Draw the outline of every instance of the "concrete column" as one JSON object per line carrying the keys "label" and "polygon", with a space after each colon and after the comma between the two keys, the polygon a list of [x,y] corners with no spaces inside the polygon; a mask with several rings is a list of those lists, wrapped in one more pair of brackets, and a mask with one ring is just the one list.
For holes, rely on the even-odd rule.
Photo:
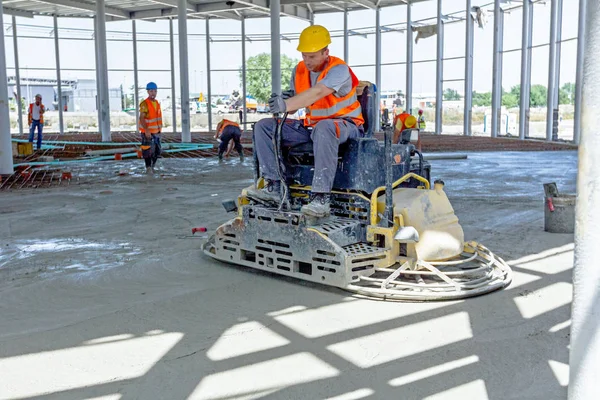
{"label": "concrete column", "polygon": [[491,137],[497,137],[499,133],[501,125],[502,89],[502,61],[503,39],[503,26],[504,14],[500,6],[502,0],[495,0],[494,5],[494,30],[493,53],[492,101],[491,122]]}
{"label": "concrete column", "polygon": [[557,11],[557,24],[556,47],[556,63],[555,86],[555,105],[558,110],[559,103],[560,74],[561,67],[562,33],[563,6],[563,0],[558,0]]}
{"label": "concrete column", "polygon": [[574,141],[576,144],[580,144],[581,130],[581,113],[583,81],[583,76],[585,47],[585,26],[586,20],[587,0],[579,0],[578,34],[577,53],[576,70],[576,81],[574,105]]}
{"label": "concrete column", "polygon": [[597,249],[600,242],[600,132],[598,128],[600,121],[600,54],[600,3],[596,0],[587,0],[587,4],[584,8],[585,18],[585,61],[583,68],[581,113],[582,119],[580,143],[578,157],[578,172],[574,243],[573,299],[571,317],[570,354],[570,375],[568,389],[568,400],[600,399],[600,386],[597,381],[600,375],[600,271],[597,260]]}
{"label": "concrete column", "polygon": [[525,90],[527,94],[526,122],[525,129],[525,137],[529,137],[530,106],[531,82],[532,57],[533,45],[533,36],[532,32],[533,24],[533,19],[535,11],[532,0],[530,3],[529,20],[528,24],[529,28],[528,40],[527,49],[528,54],[527,59],[527,86]]}
{"label": "concrete column", "polygon": [[559,108],[560,99],[559,101],[560,85],[561,56],[562,40],[562,22],[563,4],[563,0],[557,0],[557,23],[556,46],[555,69],[555,83],[553,99],[553,105],[554,109],[553,120],[554,126],[552,140],[554,141],[558,140]]}
{"label": "concrete column", "polygon": [[375,131],[380,131],[381,127],[381,93],[382,89],[381,84],[381,53],[382,49],[381,40],[380,12],[380,7],[376,7],[375,13],[376,19],[376,33],[375,63],[376,83],[377,90],[376,93],[376,113],[377,117],[375,122]]}
{"label": "concrete column", "polygon": [[94,36],[95,56],[95,63],[96,85],[96,96],[97,120],[98,132],[101,133],[101,119],[102,121],[101,112],[101,106],[100,108],[101,100],[101,79],[99,63],[99,50],[97,37],[98,33],[98,18],[94,16],[94,31],[93,38]]}
{"label": "concrete column", "polygon": [[346,8],[344,11],[344,31],[343,35],[344,57],[344,61],[349,64],[349,50],[348,29],[348,12]]}
{"label": "concrete column", "polygon": [[413,73],[413,45],[412,22],[412,7],[410,1],[408,1],[406,7],[407,5],[407,14],[406,47],[406,77],[405,108],[409,113],[412,113]]}
{"label": "concrete column", "polygon": [[181,114],[181,141],[184,143],[191,143],[191,138],[190,123],[189,78],[187,28],[187,8],[188,4],[186,0],[178,0],[178,25],[180,80]]}
{"label": "concrete column", "polygon": [[442,0],[437,0],[437,34],[436,41],[437,39],[436,62],[436,99],[435,122],[435,134],[442,134],[442,119],[443,85],[443,61],[444,53],[443,30],[444,30],[442,18]]}
{"label": "concrete column", "polygon": [[246,127],[245,123],[247,118],[246,94],[247,90],[246,79],[246,46],[245,23],[245,19],[243,15],[241,18],[241,34],[242,40],[241,44],[242,50],[241,48],[242,54],[242,94],[243,119],[242,123],[244,123],[243,128],[245,131]]}
{"label": "concrete column", "polygon": [[550,32],[549,47],[549,65],[548,80],[547,103],[546,134],[546,140],[551,141],[555,135],[554,132],[558,127],[557,126],[558,120],[555,121],[555,113],[557,117],[558,110],[555,110],[554,105],[554,98],[556,78],[556,47],[557,25],[558,4],[558,0],[551,0]]}
{"label": "concrete column", "polygon": [[272,93],[281,94],[281,76],[280,53],[280,8],[281,10],[280,0],[271,0],[270,3],[271,41],[271,67],[272,89]]}
{"label": "concrete column", "polygon": [[21,104],[21,100],[22,96],[21,94],[20,79],[20,72],[18,50],[18,38],[17,31],[16,18],[13,14],[12,19],[13,43],[15,64],[16,82],[17,98],[18,120],[19,134],[23,135],[23,112]]}
{"label": "concrete column", "polygon": [[58,100],[59,122],[59,133],[64,135],[64,125],[63,110],[64,106],[62,103],[62,86],[61,77],[60,62],[59,41],[58,30],[57,15],[54,15],[53,19],[54,25],[54,40],[55,48],[56,70],[57,82]]}
{"label": "concrete column", "polygon": [[472,0],[466,0],[466,34],[465,57],[464,106],[464,128],[463,126],[464,135],[471,136],[472,134],[472,106],[473,84],[473,66],[474,44],[474,21],[471,15],[472,7]]}
{"label": "concrete column", "polygon": [[524,140],[526,136],[527,127],[529,123],[529,111],[530,95],[529,91],[530,71],[527,67],[530,67],[530,59],[529,44],[531,39],[532,31],[532,26],[530,23],[530,16],[533,6],[529,0],[523,0],[522,31],[521,65],[520,96],[519,123],[519,139]]}
{"label": "concrete column", "polygon": [[139,133],[139,119],[140,115],[139,108],[140,101],[139,96],[139,87],[138,70],[137,47],[137,38],[136,21],[132,19],[133,52],[134,86],[134,101],[136,121],[136,129]]}
{"label": "concrete column", "polygon": [[206,53],[207,75],[207,99],[208,125],[208,132],[212,131],[212,108],[211,97],[212,95],[211,80],[210,45],[210,28],[209,17],[207,17],[205,21],[206,23]]}
{"label": "concrete column", "polygon": [[173,18],[169,18],[170,49],[171,75],[171,88],[172,110],[172,119],[173,133],[175,134],[177,131],[177,123],[176,119],[177,115],[176,102],[176,95],[175,84],[176,86],[175,77],[175,64],[174,43]]}
{"label": "concrete column", "polygon": [[7,75],[6,62],[6,54],[4,33],[3,24],[3,2],[0,0],[0,148],[3,151],[0,151],[0,175],[9,175],[14,173],[13,164],[9,112]]}
{"label": "concrete column", "polygon": [[100,79],[99,101],[100,115],[99,128],[101,133],[103,142],[111,142],[110,111],[110,103],[108,81],[107,53],[106,38],[106,27],[105,0],[96,0],[96,7],[97,25],[96,38],[98,45],[98,62],[96,68],[100,70],[98,72]]}

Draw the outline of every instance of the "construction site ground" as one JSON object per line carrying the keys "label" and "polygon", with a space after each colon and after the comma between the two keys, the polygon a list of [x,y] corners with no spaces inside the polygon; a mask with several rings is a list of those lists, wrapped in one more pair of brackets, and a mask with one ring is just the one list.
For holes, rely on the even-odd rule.
{"label": "construction site ground", "polygon": [[[432,179],[441,178],[467,238],[480,241],[513,266],[514,280],[507,289],[479,297],[454,302],[406,303],[365,300],[343,291],[220,263],[202,254],[201,246],[209,233],[233,216],[225,212],[220,202],[235,197],[252,182],[252,159],[230,158],[220,165],[215,158],[163,158],[155,176],[145,176],[142,159],[74,164],[70,169],[74,178],[42,187],[0,192],[0,399],[363,399],[562,399],[567,396],[573,235],[544,232],[544,182],[556,182],[561,192],[574,193],[577,170],[577,151],[493,151],[477,138],[467,138],[459,150],[467,153],[467,160],[432,160]],[[451,151],[452,137],[425,137],[423,149]],[[206,227],[209,232],[192,234],[193,227]],[[528,142],[515,142],[515,146],[534,146]],[[538,150],[553,146],[540,142]]]}

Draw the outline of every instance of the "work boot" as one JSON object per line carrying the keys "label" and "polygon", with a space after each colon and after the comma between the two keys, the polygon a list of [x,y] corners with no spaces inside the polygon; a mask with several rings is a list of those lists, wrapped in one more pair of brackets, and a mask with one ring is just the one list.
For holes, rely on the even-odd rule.
{"label": "work boot", "polygon": [[241,152],[240,150],[239,155],[240,162],[243,162],[244,160],[244,155],[242,150]]}
{"label": "work boot", "polygon": [[219,153],[218,155],[218,159],[219,163],[223,162],[223,153]]}
{"label": "work boot", "polygon": [[154,170],[153,167],[149,166],[147,167],[146,168],[146,173],[147,175],[151,175],[154,174]]}
{"label": "work boot", "polygon": [[247,190],[248,197],[258,199],[256,200],[279,202],[281,201],[280,186],[280,181],[267,180],[264,188],[260,189],[252,188]]}
{"label": "work boot", "polygon": [[327,217],[330,213],[330,193],[317,193],[313,195],[313,196],[309,204],[302,206],[301,211],[304,215],[320,218]]}

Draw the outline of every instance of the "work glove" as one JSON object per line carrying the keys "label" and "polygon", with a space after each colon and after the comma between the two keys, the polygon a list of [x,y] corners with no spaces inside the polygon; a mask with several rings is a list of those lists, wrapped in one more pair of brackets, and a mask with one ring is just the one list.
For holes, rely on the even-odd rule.
{"label": "work glove", "polygon": [[282,113],[286,112],[287,107],[284,100],[281,95],[279,95],[274,93],[271,96],[270,100],[269,98],[269,108],[271,113],[273,114]]}
{"label": "work glove", "polygon": [[288,91],[284,91],[281,96],[282,96],[283,100],[286,100],[294,96],[295,96],[295,94],[294,90],[286,90]]}

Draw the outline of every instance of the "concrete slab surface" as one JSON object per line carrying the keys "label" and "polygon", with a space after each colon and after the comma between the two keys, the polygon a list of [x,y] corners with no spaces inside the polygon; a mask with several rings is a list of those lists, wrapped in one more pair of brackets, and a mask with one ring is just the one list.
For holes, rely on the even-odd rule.
{"label": "concrete slab surface", "polygon": [[4,192],[0,195],[0,399],[395,399],[562,399],[566,397],[573,246],[573,235],[545,233],[543,229],[543,182],[557,182],[560,191],[574,193],[577,164],[575,151],[558,152],[469,153],[466,160],[432,160],[432,177],[445,180],[446,190],[468,238],[478,240],[509,262],[515,273],[514,281],[506,290],[462,301],[430,303],[401,303],[358,299],[346,292],[216,262],[201,253],[200,247],[207,234],[191,235],[191,227],[206,226],[210,232],[229,218],[220,203],[251,183],[251,161],[228,160],[221,166],[213,159],[162,159],[159,175],[145,177],[141,160],[74,166],[79,182],[60,187]]}

